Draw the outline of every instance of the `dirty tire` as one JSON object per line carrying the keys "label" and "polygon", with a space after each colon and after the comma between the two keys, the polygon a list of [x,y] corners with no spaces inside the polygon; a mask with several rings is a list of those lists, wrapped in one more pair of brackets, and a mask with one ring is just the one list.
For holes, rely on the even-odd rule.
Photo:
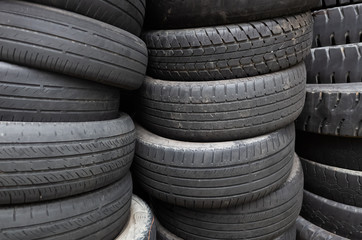
{"label": "dirty tire", "polygon": [[[157,228],[157,240],[183,240],[183,239],[178,237],[169,231],[165,228],[158,222],[156,222]],[[279,237],[278,237],[273,240],[295,240],[296,238],[296,227],[294,224],[293,226]]]}
{"label": "dirty tire", "polygon": [[318,4],[317,8],[328,8],[333,7],[346,5],[351,4],[361,3],[362,1],[362,0],[319,0],[319,4]]}
{"label": "dirty tire", "polygon": [[146,32],[143,37],[148,47],[149,55],[149,65],[148,72],[150,76],[157,78],[168,80],[200,81],[230,79],[266,74],[288,68],[302,62],[309,53],[313,38],[312,29],[313,18],[309,12],[298,15],[235,25],[229,25],[189,29],[171,30],[159,30]]}
{"label": "dirty tire", "polygon": [[296,122],[296,128],[303,131],[315,133],[349,137],[362,137],[362,117],[360,113],[362,112],[362,106],[360,103],[360,96],[362,92],[362,83],[352,83],[350,84],[322,84],[318,85],[314,84],[307,84],[306,90],[307,92],[305,105],[303,110]]}
{"label": "dirty tire", "polygon": [[350,83],[355,82],[360,83],[362,79],[362,72],[360,71],[360,67],[362,63],[361,57],[362,47],[362,42],[357,44],[351,44],[336,46],[316,48],[311,50],[311,54],[307,56],[306,62],[307,72],[307,82],[313,84],[323,84],[346,83]]}
{"label": "dirty tire", "polygon": [[302,204],[303,184],[303,175],[301,166],[297,157],[294,160],[293,169],[287,181],[277,190],[269,195],[254,202],[242,204],[236,207],[216,209],[189,209],[183,208],[157,201],[154,201],[154,207],[158,219],[163,226],[181,238],[193,240],[220,239],[272,239],[278,237],[294,225],[299,213]]}
{"label": "dirty tire", "polygon": [[350,5],[339,7],[325,9],[313,12],[314,20],[314,36],[313,47],[321,47],[361,42],[362,34],[362,16],[359,15],[362,11],[362,4],[353,4],[355,5]]}
{"label": "dirty tire", "polygon": [[349,239],[362,239],[362,208],[352,206],[339,203],[319,196],[309,192],[305,190],[304,192],[303,207],[301,212],[301,216],[318,226],[328,231]]}
{"label": "dirty tire", "polygon": [[190,0],[149,0],[147,3],[147,18],[145,22],[146,26],[151,29],[163,29],[186,28],[199,27],[247,22],[268,18],[272,18],[290,15],[297,13],[305,12],[317,6],[318,2],[314,0],[293,0],[279,1],[255,0],[251,2],[247,0],[223,0],[219,1],[207,0],[200,0],[196,1]]}
{"label": "dirty tire", "polygon": [[130,212],[130,218],[128,222],[124,227],[122,232],[120,234],[115,240],[156,240],[156,228],[155,219],[151,210],[147,204],[140,198],[133,194]]}
{"label": "dirty tire", "polygon": [[296,151],[298,155],[306,159],[323,164],[336,167],[358,171],[362,171],[362,147],[361,149],[362,142],[362,138],[346,137],[342,137],[327,135],[318,134],[305,132],[301,131],[297,131],[296,144]]}
{"label": "dirty tire", "polygon": [[270,74],[247,78],[217,81],[185,82],[166,81],[154,79],[147,77],[139,93],[138,120],[147,128],[163,137],[187,141],[200,141],[204,142],[237,140],[256,136],[271,132],[290,124],[299,116],[304,106],[306,73],[303,63],[289,69]]}
{"label": "dirty tire", "polygon": [[3,62],[0,62],[0,121],[42,122],[69,122],[96,121],[114,119],[118,117],[119,101],[119,91],[115,88],[74,78],[43,71],[33,69]]}
{"label": "dirty tire", "polygon": [[128,115],[122,114],[118,119],[105,121],[70,123],[72,122],[56,123],[42,123],[36,122],[32,123],[18,122],[0,122],[1,135],[0,146],[0,167],[1,171],[0,180],[0,204],[13,204],[34,202],[60,198],[82,193],[102,187],[118,180],[128,172],[133,159],[135,144],[135,135],[134,124]]}
{"label": "dirty tire", "polygon": [[152,196],[166,202],[188,208],[218,208],[231,207],[260,198],[273,191],[283,184],[288,177],[292,167],[294,155],[294,127],[292,123],[287,127],[266,135],[250,139],[226,142],[204,143],[182,142],[164,138],[151,133],[139,126],[136,127],[137,133],[137,143],[133,168],[133,172],[141,186]]}
{"label": "dirty tire", "polygon": [[296,222],[297,230],[297,240],[349,240],[345,238],[334,234],[323,229],[304,219],[303,217],[299,216]]}
{"label": "dirty tire", "polygon": [[145,13],[146,0],[114,0],[110,1],[106,0],[94,0],[90,1],[86,0],[75,1],[53,0],[27,0],[25,1],[37,3],[54,7],[78,13],[103,22],[113,25],[117,27],[125,30],[135,35],[139,36],[141,32],[143,24]]}
{"label": "dirty tire", "polygon": [[101,189],[92,192],[58,200],[35,204],[29,204],[13,206],[9,205],[0,207],[0,235],[0,239],[5,240],[23,239],[32,240],[40,239],[49,240],[62,240],[66,239],[73,240],[78,240],[83,239],[92,240],[97,239],[112,240],[117,236],[129,219],[129,211],[131,203],[132,191],[132,182],[129,172],[124,178],[113,184]]}
{"label": "dirty tire", "polygon": [[9,62],[59,73],[131,90],[140,87],[144,79],[147,62],[147,48],[141,39],[121,29],[84,16],[66,11],[31,3],[8,0],[1,1],[0,20],[0,59]]}

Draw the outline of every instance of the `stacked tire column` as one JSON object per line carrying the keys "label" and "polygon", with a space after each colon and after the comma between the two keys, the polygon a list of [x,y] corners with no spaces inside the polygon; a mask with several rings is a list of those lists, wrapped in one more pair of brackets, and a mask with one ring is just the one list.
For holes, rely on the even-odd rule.
{"label": "stacked tire column", "polygon": [[362,165],[361,156],[362,132],[361,128],[362,110],[360,94],[362,90],[361,51],[361,46],[362,19],[361,15],[362,5],[359,1],[324,1],[320,8],[313,13],[315,22],[313,47],[311,56],[307,60],[308,80],[306,102],[304,110],[296,122],[297,132],[297,142],[296,149],[301,158],[305,176],[305,188],[303,208],[301,214],[304,219],[298,219],[298,239],[362,239],[362,208],[361,175]]}
{"label": "stacked tire column", "polygon": [[[147,58],[147,50],[142,40],[130,33],[104,22],[116,23],[112,19],[110,12],[115,11],[119,21],[126,21],[127,17],[121,11],[127,4],[118,8],[108,5],[103,1],[94,1],[85,4],[60,6],[63,1],[49,1],[43,0],[42,4],[65,8],[69,11],[32,3],[17,1],[0,1],[0,220],[0,240],[28,239],[70,239],[114,239],[128,222],[132,195],[132,181],[129,170],[133,158],[135,146],[135,126],[128,114],[118,113],[120,96],[118,88],[133,90],[138,88],[143,82],[146,70]],[[141,29],[140,25],[138,30],[134,29],[137,35]],[[137,26],[137,22],[128,25]],[[97,8],[97,13],[91,8]]]}
{"label": "stacked tire column", "polygon": [[[295,239],[296,234],[294,225],[302,205],[303,177],[300,161],[294,152],[295,133],[293,121],[298,117],[303,107],[305,96],[306,71],[303,60],[309,53],[312,40],[312,16],[307,10],[313,6],[314,1],[289,1],[273,3],[275,12],[264,12],[270,19],[262,20],[261,13],[236,11],[234,18],[220,17],[221,13],[247,6],[257,9],[265,7],[261,0],[251,4],[238,5],[241,1],[230,1],[237,5],[217,5],[212,1],[149,1],[149,28],[170,30],[148,30],[143,36],[149,51],[148,76],[139,92],[139,98],[136,153],[133,165],[136,180],[152,197],[154,212],[162,226],[158,228],[158,238],[163,239]],[[209,14],[203,15],[204,10],[210,8]],[[215,26],[207,26],[209,19]],[[214,8],[221,11],[215,13]]]}

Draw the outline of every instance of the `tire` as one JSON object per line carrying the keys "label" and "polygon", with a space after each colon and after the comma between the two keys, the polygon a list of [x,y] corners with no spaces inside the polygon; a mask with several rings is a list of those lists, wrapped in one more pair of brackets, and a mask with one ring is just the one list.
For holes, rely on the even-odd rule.
{"label": "tire", "polygon": [[94,0],[90,2],[86,0],[76,1],[52,0],[25,0],[31,2],[33,2],[58,8],[63,9],[81,14],[101,21],[113,25],[117,27],[125,30],[135,35],[139,36],[141,32],[143,24],[145,14],[146,0],[117,0],[110,1],[104,0]]}
{"label": "tire", "polygon": [[301,212],[301,216],[320,227],[328,231],[349,239],[362,239],[362,209],[357,207],[347,205],[339,203],[333,201],[319,196],[314,194],[307,191],[304,191],[303,207]]}
{"label": "tire", "polygon": [[[178,237],[172,233],[170,232],[165,228],[158,222],[156,222],[157,228],[157,240],[183,240],[183,239]],[[294,224],[293,226],[279,237],[278,237],[273,240],[295,240],[296,238],[296,227]]]}
{"label": "tire", "polygon": [[163,29],[186,28],[200,27],[216,25],[220,25],[253,21],[268,18],[273,18],[298,13],[305,12],[317,6],[317,1],[309,0],[292,0],[273,2],[262,0],[255,0],[251,2],[244,0],[223,0],[219,1],[205,0],[194,1],[190,0],[175,0],[171,1],[165,0],[151,0],[147,2],[147,18],[145,22],[146,26],[151,29]]}
{"label": "tire", "polygon": [[341,168],[348,169],[356,171],[362,171],[362,147],[361,149],[362,142],[362,138],[342,137],[324,135],[305,132],[301,131],[297,131],[296,144],[296,150],[297,154],[303,158],[312,160],[318,163]]}
{"label": "tire", "polygon": [[267,196],[254,202],[242,204],[236,207],[223,209],[189,209],[178,207],[161,202],[154,201],[154,209],[157,214],[158,219],[164,227],[183,239],[195,240],[218,239],[272,239],[279,236],[293,226],[298,215],[302,204],[303,174],[298,158],[295,158],[293,170],[288,179],[281,188]]}
{"label": "tire", "polygon": [[338,45],[361,42],[362,38],[362,16],[359,15],[362,10],[362,4],[354,4],[350,5],[326,9],[320,10],[313,13],[314,19],[314,38],[313,47],[323,47],[327,46]]}
{"label": "tire", "polygon": [[319,0],[319,4],[317,8],[328,8],[333,7],[346,5],[351,4],[361,3],[362,1],[362,0]]}
{"label": "tire", "polygon": [[93,19],[69,12],[31,3],[9,0],[1,1],[0,21],[0,59],[9,62],[50,71],[111,85],[130,90],[140,87],[144,79],[147,61],[147,53],[145,44],[137,37],[125,31]]}
{"label": "tire", "polygon": [[200,82],[179,82],[158,80],[147,77],[139,93],[140,103],[138,109],[138,119],[147,128],[163,137],[187,141],[199,141],[204,142],[237,140],[265,134],[286,126],[293,122],[300,114],[304,106],[306,73],[303,63],[289,69],[274,73],[255,77],[216,81]]}
{"label": "tire", "polygon": [[0,121],[42,122],[69,122],[96,121],[114,119],[118,117],[119,101],[120,99],[118,90],[114,88],[103,85],[69,77],[19,66],[3,62],[0,62]]}
{"label": "tire", "polygon": [[4,206],[0,207],[0,235],[0,239],[5,240],[23,239],[32,240],[38,239],[51,240],[62,240],[66,239],[73,240],[98,240],[102,239],[107,240],[112,240],[116,237],[128,220],[132,194],[132,182],[129,172],[123,179],[111,185],[99,190],[69,198],[61,199],[43,203],[12,206]]}
{"label": "tire", "polygon": [[322,84],[347,83],[351,83],[355,82],[360,83],[362,78],[362,74],[360,68],[362,61],[360,55],[361,50],[362,52],[362,42],[357,44],[350,44],[338,46],[325,47],[317,48],[311,50],[311,54],[307,57],[306,61],[307,73],[307,83]]}
{"label": "tire", "polygon": [[299,216],[296,222],[297,230],[297,240],[349,240],[347,239],[339,236],[325,230],[319,227]]}
{"label": "tire", "polygon": [[1,171],[0,180],[0,204],[14,204],[35,202],[66,197],[100,188],[118,180],[128,172],[133,159],[135,144],[135,132],[133,122],[128,115],[122,114],[118,119],[105,121],[72,123],[35,123],[13,122],[0,122],[1,135],[0,146],[0,167]]}
{"label": "tire", "polygon": [[305,189],[313,193],[328,199],[344,204],[353,206],[362,207],[362,172],[344,169],[321,164],[301,158],[301,162],[302,164],[305,177]]}
{"label": "tire", "polygon": [[156,229],[155,220],[151,210],[145,202],[141,199],[135,195],[133,195],[132,200],[130,214],[130,218],[127,224],[122,231],[119,236],[114,239],[116,240],[156,240]]}
{"label": "tire", "polygon": [[149,53],[149,65],[148,72],[150,76],[166,80],[185,81],[199,81],[231,79],[265,74],[288,68],[302,62],[309,53],[313,38],[312,31],[313,20],[310,13],[306,13],[293,16],[242,24],[190,29],[150,31],[145,33],[144,37]]}
{"label": "tire", "polygon": [[362,92],[362,83],[354,83],[352,84],[325,84],[319,85],[313,84],[307,85],[306,90],[307,92],[305,105],[303,110],[296,122],[296,128],[299,130],[315,133],[349,137],[362,137],[362,130],[361,126],[362,118],[361,114],[362,110],[362,106],[360,103],[360,95]]}
{"label": "tire", "polygon": [[251,139],[227,142],[209,143],[202,143],[182,142],[163,138],[149,132],[137,125],[137,140],[135,156],[133,167],[133,173],[140,184],[151,196],[168,203],[188,208],[218,208],[233,207],[243,203],[256,200],[270,193],[282,185],[288,177],[293,164],[294,152],[294,127],[292,123],[287,127],[266,135]]}

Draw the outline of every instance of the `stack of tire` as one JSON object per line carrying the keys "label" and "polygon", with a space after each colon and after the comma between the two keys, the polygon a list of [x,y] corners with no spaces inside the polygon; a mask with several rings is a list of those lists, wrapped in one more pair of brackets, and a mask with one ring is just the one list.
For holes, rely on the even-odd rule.
{"label": "stack of tire", "polygon": [[315,1],[296,0],[280,1],[247,1],[239,0],[217,1],[149,0],[147,7],[146,23],[149,29],[143,35],[149,53],[148,76],[138,94],[137,118],[140,125],[136,125],[137,141],[133,172],[140,186],[151,195],[154,212],[161,225],[158,229],[158,239],[296,239],[295,222],[302,206],[303,183],[303,172],[298,158],[294,152],[295,133],[293,121],[298,117],[303,108],[305,97],[306,70],[303,60],[309,54],[312,41],[312,17],[309,10],[316,5]]}
{"label": "stack of tire", "polygon": [[326,1],[320,5],[320,9],[313,13],[315,22],[312,54],[307,60],[308,79],[306,101],[305,108],[296,123],[297,133],[296,151],[300,155],[305,175],[305,187],[303,207],[301,214],[303,218],[298,219],[298,238],[302,240],[325,239],[362,239],[362,147],[362,107],[361,103],[362,85],[361,57],[362,7],[361,1]]}
{"label": "stack of tire", "polygon": [[129,170],[133,158],[135,146],[135,125],[127,114],[119,113],[119,88],[130,90],[140,87],[144,79],[147,62],[147,50],[143,41],[134,35],[140,33],[145,9],[144,1],[121,1],[115,4],[100,0],[90,1],[75,1],[33,0],[45,5],[11,0],[2,0],[0,4],[0,202],[0,240],[61,239],[114,239],[122,230],[129,218],[132,193],[132,181]]}

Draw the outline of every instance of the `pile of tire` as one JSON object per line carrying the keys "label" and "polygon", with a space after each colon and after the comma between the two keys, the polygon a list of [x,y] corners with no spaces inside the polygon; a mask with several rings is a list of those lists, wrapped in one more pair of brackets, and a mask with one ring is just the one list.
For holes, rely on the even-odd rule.
{"label": "pile of tire", "polygon": [[297,224],[298,238],[302,240],[319,240],[362,239],[362,147],[362,107],[360,98],[362,93],[361,49],[362,31],[362,1],[329,1],[325,0],[313,14],[315,23],[314,30],[314,37],[312,53],[306,61],[308,76],[306,103],[301,115],[296,122],[297,133],[296,150],[301,158],[305,176],[305,188],[302,212]]}
{"label": "pile of tire", "polygon": [[145,1],[122,1],[117,5],[102,0],[86,1],[36,0],[26,2],[11,0],[1,0],[0,5],[0,235],[0,240],[61,239],[74,239],[114,240],[129,220],[132,194],[132,181],[129,169],[133,159],[136,141],[134,123],[127,114],[119,113],[119,102],[120,96],[118,88],[132,90],[139,88],[144,81],[148,57],[146,46],[143,41],[133,34],[140,34],[145,10]]}
{"label": "pile of tire", "polygon": [[147,4],[146,22],[148,29],[143,35],[149,52],[148,76],[138,93],[137,124],[136,128],[137,142],[133,170],[134,178],[151,197],[152,207],[159,222],[157,237],[162,240],[181,239],[296,239],[295,222],[302,206],[303,183],[302,167],[294,149],[295,136],[294,121],[303,109],[305,97],[306,69],[303,61],[310,52],[313,38],[312,32],[313,20],[309,9],[316,7],[317,2],[313,0],[266,1],[262,0],[250,1],[237,0],[219,1],[150,0]]}

